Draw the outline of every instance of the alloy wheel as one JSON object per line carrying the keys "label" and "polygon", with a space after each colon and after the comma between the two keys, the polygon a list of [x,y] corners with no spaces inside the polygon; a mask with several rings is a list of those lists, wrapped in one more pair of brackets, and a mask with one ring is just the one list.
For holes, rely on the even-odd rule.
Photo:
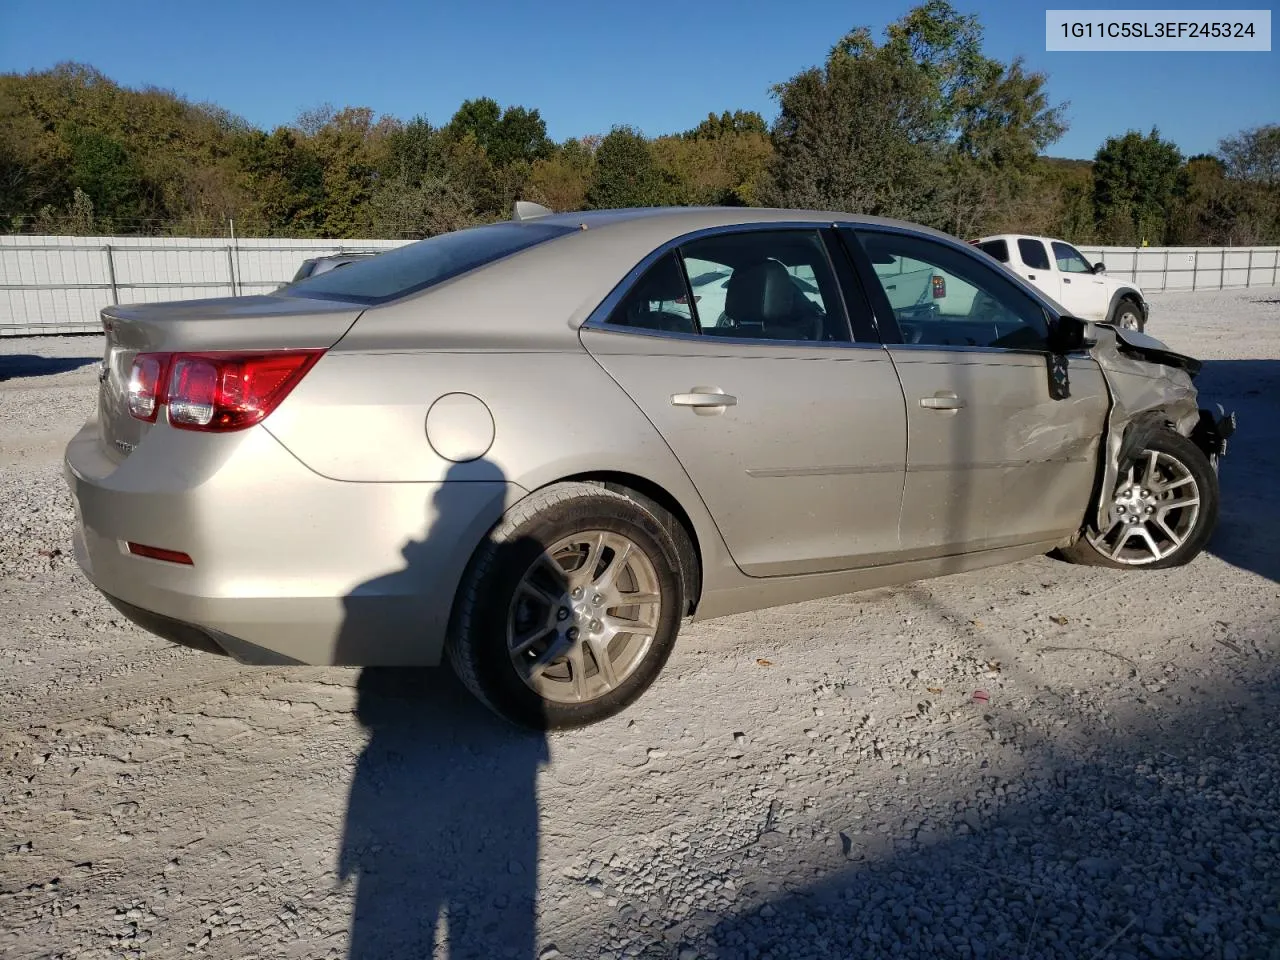
{"label": "alloy wheel", "polygon": [[615,689],[638,669],[652,645],[661,619],[662,599],[656,570],[646,553],[625,535],[595,529],[565,537],[546,549],[530,566],[519,582],[507,616],[507,650],[521,679],[544,699],[564,703],[580,703],[595,700]]}
{"label": "alloy wheel", "polygon": [[1145,450],[1118,487],[1103,531],[1089,536],[1090,543],[1100,554],[1118,563],[1139,566],[1155,563],[1171,555],[1183,545],[1195,529],[1201,502],[1198,484],[1188,467],[1175,457],[1162,451]]}

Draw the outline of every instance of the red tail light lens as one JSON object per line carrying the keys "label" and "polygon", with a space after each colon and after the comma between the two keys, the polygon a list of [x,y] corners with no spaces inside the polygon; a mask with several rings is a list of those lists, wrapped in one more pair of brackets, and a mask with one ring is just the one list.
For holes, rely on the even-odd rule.
{"label": "red tail light lens", "polygon": [[[154,422],[159,404],[168,404],[170,425],[185,429],[220,432],[242,429],[260,422],[278,406],[325,351],[319,349],[273,351],[261,353],[206,353],[140,354],[135,360],[130,385],[130,413],[138,419]],[[134,379],[138,381],[138,402],[134,401]]]}
{"label": "red tail light lens", "polygon": [[169,420],[172,425],[192,429],[214,431],[233,431],[258,423],[273,411],[321,356],[323,350],[297,350],[255,354],[178,354],[174,356],[165,399],[169,407]]}
{"label": "red tail light lens", "polygon": [[945,298],[946,294],[946,282],[944,277],[936,275],[932,276],[932,297],[935,299]]}
{"label": "red tail light lens", "polygon": [[133,362],[127,389],[127,399],[129,412],[134,418],[148,422],[155,422],[161,400],[160,390],[168,357],[164,354],[142,353],[136,356]]}

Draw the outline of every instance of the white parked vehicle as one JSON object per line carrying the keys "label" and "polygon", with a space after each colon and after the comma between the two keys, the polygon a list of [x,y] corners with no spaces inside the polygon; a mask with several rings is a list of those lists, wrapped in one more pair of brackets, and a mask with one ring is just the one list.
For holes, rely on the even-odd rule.
{"label": "white parked vehicle", "polygon": [[1075,247],[1059,239],[1011,234],[983,238],[972,243],[1060,303],[1072,315],[1087,320],[1107,323],[1130,330],[1143,331],[1149,314],[1149,306],[1140,288],[1131,283],[1107,277],[1103,263],[1090,264]]}

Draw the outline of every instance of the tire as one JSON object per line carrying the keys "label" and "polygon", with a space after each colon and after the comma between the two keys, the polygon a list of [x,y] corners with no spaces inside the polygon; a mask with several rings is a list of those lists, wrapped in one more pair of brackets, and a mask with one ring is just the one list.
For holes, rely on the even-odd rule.
{"label": "tire", "polygon": [[1133,330],[1139,332],[1144,332],[1145,322],[1140,306],[1132,300],[1127,298],[1121,300],[1117,305],[1113,320],[1114,325],[1122,329]]}
{"label": "tire", "polygon": [[[673,649],[686,605],[677,522],[652,501],[594,483],[566,482],[541,489],[520,502],[500,521],[472,557],[455,600],[445,651],[461,682],[493,711],[515,724],[536,729],[562,729],[587,725],[613,716],[635,701],[654,682]],[[629,597],[646,598],[635,603],[618,602]]]}
{"label": "tire", "polygon": [[[1155,432],[1135,457],[1135,464],[1120,478],[1112,503],[1112,525],[1101,535],[1091,520],[1075,543],[1061,551],[1062,557],[1070,562],[1124,569],[1163,569],[1187,564],[1203,550],[1216,526],[1219,509],[1219,490],[1216,472],[1205,453],[1190,440],[1168,429]],[[1137,515],[1142,519],[1135,523],[1124,521]]]}

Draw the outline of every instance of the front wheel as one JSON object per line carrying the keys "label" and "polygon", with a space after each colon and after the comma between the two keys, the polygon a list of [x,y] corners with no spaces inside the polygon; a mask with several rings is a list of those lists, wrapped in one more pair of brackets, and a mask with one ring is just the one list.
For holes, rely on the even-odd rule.
{"label": "front wheel", "polygon": [[1216,526],[1219,506],[1218,478],[1206,454],[1190,440],[1168,430],[1153,434],[1118,483],[1100,530],[1091,522],[1073,545],[1061,551],[1064,558],[1072,562],[1121,568],[1162,569],[1186,564],[1202,551]]}
{"label": "front wheel", "polygon": [[1140,307],[1131,300],[1123,300],[1117,305],[1114,321],[1115,325],[1122,329],[1138,332],[1143,332],[1145,325]]}
{"label": "front wheel", "polygon": [[452,666],[466,687],[495,712],[516,724],[543,729],[583,726],[612,716],[637,699],[658,676],[674,645],[685,605],[677,529],[654,503],[591,483],[560,483],[537,492],[520,503],[500,522],[472,559],[455,604],[447,650]]}

